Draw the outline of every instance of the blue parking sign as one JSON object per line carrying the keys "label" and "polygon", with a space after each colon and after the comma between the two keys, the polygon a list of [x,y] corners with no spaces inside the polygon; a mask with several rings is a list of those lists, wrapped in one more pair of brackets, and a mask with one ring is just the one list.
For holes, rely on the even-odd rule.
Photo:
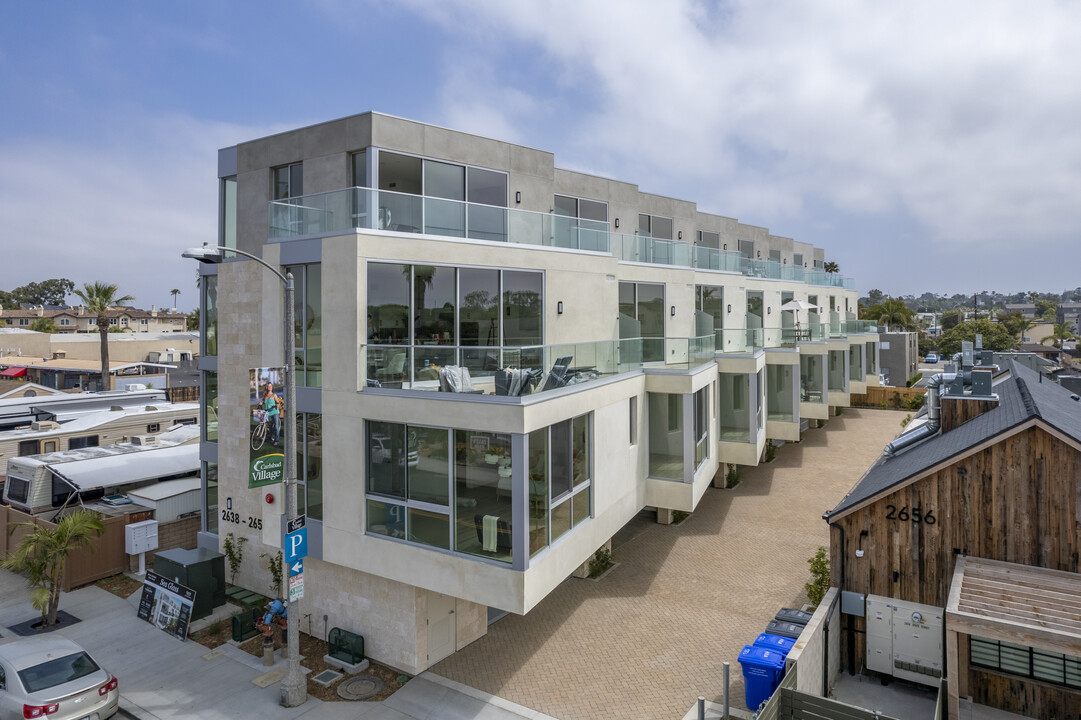
{"label": "blue parking sign", "polygon": [[285,540],[285,546],[284,550],[286,559],[291,563],[296,560],[307,556],[307,528],[304,527],[286,535]]}

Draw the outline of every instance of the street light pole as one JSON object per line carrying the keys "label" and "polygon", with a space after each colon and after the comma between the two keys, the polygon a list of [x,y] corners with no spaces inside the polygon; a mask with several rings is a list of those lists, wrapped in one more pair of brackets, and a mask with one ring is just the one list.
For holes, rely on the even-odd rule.
{"label": "street light pole", "polygon": [[[247,252],[224,246],[207,246],[182,252],[182,257],[198,260],[205,263],[218,264],[222,262],[224,252],[231,252],[254,260],[275,274],[284,286],[284,367],[286,392],[285,407],[285,511],[287,522],[291,523],[297,519],[297,470],[296,466],[297,448],[295,363],[295,334],[294,277],[289,271],[284,274],[261,258]],[[287,626],[287,671],[280,684],[280,704],[284,707],[296,707],[307,701],[306,679],[300,668],[299,637],[299,622],[301,617],[298,600],[291,604]],[[289,563],[283,551],[282,577],[287,584],[289,576]],[[287,585],[282,588],[284,594],[287,590]]]}

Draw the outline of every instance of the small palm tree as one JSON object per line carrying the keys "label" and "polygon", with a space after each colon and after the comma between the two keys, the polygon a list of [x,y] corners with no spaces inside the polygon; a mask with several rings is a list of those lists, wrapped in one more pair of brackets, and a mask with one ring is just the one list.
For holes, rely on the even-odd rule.
{"label": "small palm tree", "polygon": [[0,563],[0,567],[25,573],[31,586],[35,589],[32,598],[33,605],[43,612],[44,627],[55,625],[65,565],[69,553],[77,549],[84,549],[90,552],[94,551],[93,539],[104,533],[104,526],[97,514],[87,510],[78,510],[61,518],[54,527],[39,526],[31,522],[17,524],[30,530],[11,554]]}
{"label": "small palm tree", "polygon": [[824,263],[823,268],[824,271],[829,274],[833,274],[839,272],[839,266],[837,262],[833,261],[828,261]]}
{"label": "small palm tree", "polygon": [[1077,335],[1070,331],[1068,323],[1057,323],[1053,325],[1053,330],[1052,334],[1044,338],[1040,344],[1047,344],[1049,341],[1055,347],[1061,349],[1064,341],[1078,339]]}
{"label": "small palm tree", "polygon": [[178,289],[175,288],[170,291],[170,293],[173,297],[173,304],[174,310],[176,307],[176,296],[180,294],[182,290]]}
{"label": "small palm tree", "polygon": [[84,283],[83,288],[74,290],[75,294],[86,304],[88,310],[97,316],[97,324],[100,338],[101,374],[102,381],[101,388],[107,390],[111,388],[110,376],[108,343],[109,321],[107,313],[111,306],[119,305],[134,301],[134,297],[130,296],[117,297],[118,285],[99,282]]}
{"label": "small palm tree", "polygon": [[896,298],[888,298],[879,305],[880,315],[876,319],[879,324],[886,327],[893,326],[899,326],[907,330],[917,330],[917,325],[915,315],[912,310],[905,305],[903,300]]}

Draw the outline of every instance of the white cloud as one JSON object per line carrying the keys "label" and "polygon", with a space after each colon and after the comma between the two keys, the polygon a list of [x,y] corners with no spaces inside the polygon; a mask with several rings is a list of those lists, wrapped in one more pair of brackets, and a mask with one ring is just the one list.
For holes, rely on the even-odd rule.
{"label": "white cloud", "polygon": [[170,288],[180,288],[179,307],[189,309],[198,305],[193,263],[178,256],[184,248],[216,241],[217,207],[217,148],[273,132],[274,128],[247,128],[177,116],[148,119],[119,111],[115,117],[124,119],[98,134],[92,143],[28,138],[0,143],[5,172],[0,175],[0,214],[9,262],[0,264],[0,288],[8,290],[31,281],[66,276],[78,285],[100,280],[119,284],[122,293],[133,295],[139,307],[171,305]]}
{"label": "white cloud", "polygon": [[[895,5],[838,0],[831,2],[733,2],[721,6],[688,0],[518,3],[458,1],[438,5],[414,1],[417,14],[443,25],[449,37],[459,38],[450,51],[479,64],[513,65],[528,57],[549,70],[550,90],[572,89],[589,100],[576,107],[560,107],[557,163],[577,162],[602,167],[647,189],[697,199],[704,208],[775,226],[782,232],[812,221],[823,204],[833,213],[903,215],[926,227],[930,240],[1004,250],[1021,238],[1040,238],[1050,248],[1064,249],[1081,222],[1081,141],[1074,126],[1081,115],[1081,86],[1071,78],[1081,64],[1081,47],[1073,37],[1081,22],[1081,4],[959,1],[945,4],[925,0]],[[546,101],[532,89],[532,103],[517,96],[505,74],[451,72],[444,113],[459,126],[502,129],[501,138],[532,124]]]}

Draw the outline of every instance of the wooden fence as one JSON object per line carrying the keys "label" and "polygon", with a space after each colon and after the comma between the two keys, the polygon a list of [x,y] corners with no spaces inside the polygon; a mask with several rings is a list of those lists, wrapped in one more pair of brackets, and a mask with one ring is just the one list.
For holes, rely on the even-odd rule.
{"label": "wooden fence", "polygon": [[[866,393],[853,393],[850,397],[851,407],[867,407],[888,408],[902,410],[918,410],[922,405],[923,397],[926,392],[926,388],[917,388],[868,386]],[[918,397],[920,404],[913,407],[907,404],[915,401]]]}
{"label": "wooden fence", "polygon": [[[62,582],[62,590],[68,593],[71,589],[129,570],[129,557],[125,550],[125,525],[151,518],[152,512],[147,510],[103,519],[105,530],[102,535],[95,539],[93,553],[79,548],[69,554]],[[21,512],[10,507],[0,506],[0,527],[3,531],[0,541],[0,556],[5,556],[15,549],[21,541],[33,529],[21,524],[26,522],[39,527],[56,528],[55,524]]]}
{"label": "wooden fence", "polygon": [[779,687],[755,716],[760,720],[777,720],[781,717],[780,712],[782,691],[795,689],[797,681],[797,664],[792,664],[788,666],[786,674],[782,680]]}
{"label": "wooden fence", "polygon": [[174,403],[185,402],[198,402],[200,398],[200,389],[198,385],[182,386],[165,388],[166,397],[169,401]]}
{"label": "wooden fence", "polygon": [[791,687],[782,686],[774,696],[779,699],[777,720],[894,720],[877,712],[849,705],[837,701],[798,691]]}

